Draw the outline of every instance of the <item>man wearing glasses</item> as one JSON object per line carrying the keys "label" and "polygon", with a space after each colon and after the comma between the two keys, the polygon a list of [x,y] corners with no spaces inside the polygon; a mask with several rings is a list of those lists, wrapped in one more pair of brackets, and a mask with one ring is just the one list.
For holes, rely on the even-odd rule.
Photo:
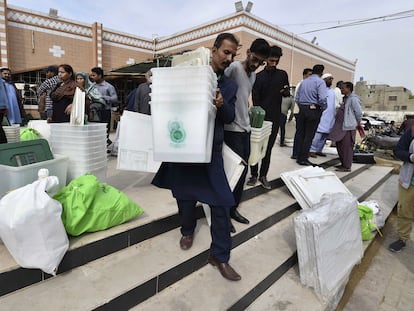
{"label": "man wearing glasses", "polygon": [[[237,95],[237,99],[235,105],[235,118],[232,123],[224,125],[224,142],[247,163],[250,155],[250,138],[251,130],[248,111],[248,100],[256,79],[256,75],[255,71],[262,65],[269,56],[270,46],[265,39],[258,38],[252,42],[251,46],[247,51],[246,60],[233,62],[225,71],[225,75],[235,80],[238,86]],[[241,215],[237,210],[239,204],[241,199],[244,184],[248,169],[246,166],[233,192],[237,204],[231,208],[230,215],[234,220],[241,223],[248,224],[249,220]],[[234,234],[235,228],[231,224],[231,230]]]}

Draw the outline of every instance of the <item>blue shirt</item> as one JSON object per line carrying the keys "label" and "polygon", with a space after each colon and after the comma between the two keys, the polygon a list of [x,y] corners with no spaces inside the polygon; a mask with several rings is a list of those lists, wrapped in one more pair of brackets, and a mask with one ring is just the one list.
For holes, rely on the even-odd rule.
{"label": "blue shirt", "polygon": [[8,109],[8,99],[6,91],[5,82],[0,77],[0,110],[7,109]]}
{"label": "blue shirt", "polygon": [[314,74],[309,77],[301,82],[300,86],[296,93],[295,100],[298,104],[303,105],[308,105],[315,104],[321,106],[322,109],[325,109],[327,105],[327,89],[325,81],[321,79],[318,75]]}

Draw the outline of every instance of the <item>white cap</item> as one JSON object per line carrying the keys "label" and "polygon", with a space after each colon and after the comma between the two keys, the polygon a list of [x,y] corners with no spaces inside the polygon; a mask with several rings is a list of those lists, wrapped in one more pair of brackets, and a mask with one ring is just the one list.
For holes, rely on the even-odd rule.
{"label": "white cap", "polygon": [[324,74],[323,74],[321,78],[324,79],[326,79],[332,77],[333,79],[333,75],[330,73],[326,73]]}
{"label": "white cap", "polygon": [[39,179],[46,178],[49,176],[49,170],[46,168],[42,168],[40,169],[39,169],[38,173],[38,177]]}

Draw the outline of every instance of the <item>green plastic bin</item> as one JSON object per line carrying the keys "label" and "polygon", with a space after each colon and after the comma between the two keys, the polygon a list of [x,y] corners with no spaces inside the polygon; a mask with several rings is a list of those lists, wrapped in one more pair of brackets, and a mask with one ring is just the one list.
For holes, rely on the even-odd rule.
{"label": "green plastic bin", "polygon": [[3,165],[18,167],[49,160],[54,159],[53,155],[48,144],[47,140],[43,139],[36,139],[38,140],[33,140],[10,143],[4,144],[0,144],[0,164]]}
{"label": "green plastic bin", "polygon": [[265,119],[265,111],[262,107],[258,106],[254,106],[249,109],[249,113],[250,123],[251,127],[258,128],[262,128],[264,119]]}

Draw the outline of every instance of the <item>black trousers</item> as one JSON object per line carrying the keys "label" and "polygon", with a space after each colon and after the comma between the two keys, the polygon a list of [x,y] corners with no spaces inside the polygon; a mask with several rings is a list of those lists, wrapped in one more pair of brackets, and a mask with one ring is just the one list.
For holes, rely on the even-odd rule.
{"label": "black trousers", "polygon": [[287,115],[282,113],[280,119],[280,126],[279,124],[280,130],[280,145],[283,145],[285,142],[286,125],[287,119]]}
{"label": "black trousers", "polygon": [[[211,210],[211,229],[210,227],[212,241],[210,248],[210,252],[220,263],[227,263],[230,258],[230,253],[232,242],[230,234],[230,207],[220,206],[210,206]],[[183,236],[188,235],[193,235],[197,222],[195,208],[197,201],[191,200],[181,200],[177,199],[177,201],[179,212],[181,228],[181,232]]]}
{"label": "black trousers", "polygon": [[[276,120],[272,122],[272,128],[267,147],[265,156],[261,161],[259,178],[263,176],[266,177],[269,169],[271,156],[272,149],[276,140],[280,123],[280,116],[278,116]],[[259,165],[257,164],[250,167],[251,172],[251,176],[258,177]]]}
{"label": "black trousers", "polygon": [[[100,115],[101,121],[97,122],[100,123],[106,123],[107,131],[107,145],[110,145],[111,143],[110,139],[109,138],[110,129],[111,115],[111,110],[102,110]],[[91,122],[95,122],[97,121],[93,121]]]}
{"label": "black trousers", "polygon": [[[224,141],[227,145],[247,163],[250,155],[250,140],[251,132],[244,132],[224,131]],[[236,207],[239,205],[243,191],[243,189],[248,169],[247,164],[238,182],[233,191],[233,193],[236,203]]]}
{"label": "black trousers", "polygon": [[310,105],[299,105],[299,112],[297,120],[297,138],[298,156],[297,161],[306,161],[309,156],[309,152],[312,142],[314,136],[318,127],[320,119],[322,114],[322,110],[320,106],[316,105],[316,109],[311,109]]}
{"label": "black trousers", "polygon": [[0,112],[0,143],[7,143],[7,138],[5,134],[4,130],[2,126],[3,116],[4,118],[4,113]]}

